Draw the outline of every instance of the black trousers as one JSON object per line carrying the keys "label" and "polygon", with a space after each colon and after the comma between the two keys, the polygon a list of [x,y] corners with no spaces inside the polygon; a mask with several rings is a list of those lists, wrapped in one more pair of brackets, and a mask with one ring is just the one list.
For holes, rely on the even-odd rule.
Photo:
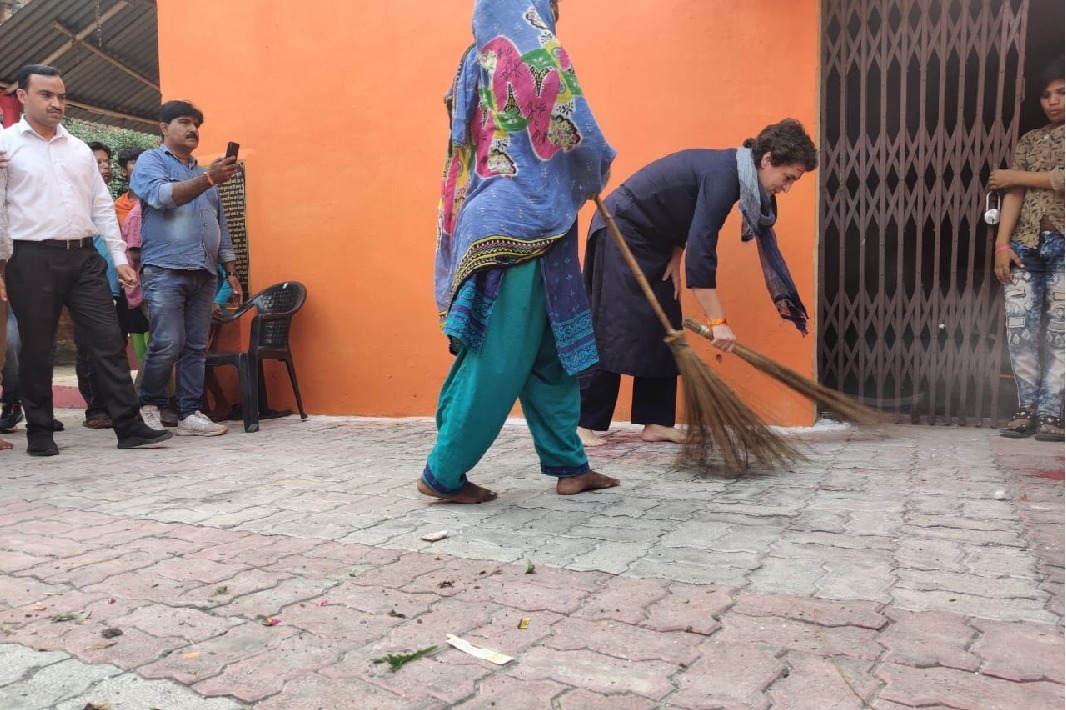
{"label": "black trousers", "polygon": [[52,398],[53,346],[60,314],[64,305],[68,308],[76,327],[80,329],[92,366],[95,384],[120,439],[131,435],[143,426],[137,398],[132,385],[123,336],[119,328],[113,300],[107,279],[105,261],[90,243],[81,249],[70,250],[16,239],[13,254],[7,265],[6,278],[9,301],[18,320],[21,339],[20,366],[20,393],[27,424],[27,438],[32,445],[52,440],[53,403]]}
{"label": "black trousers", "polygon": [[107,409],[104,402],[101,388],[97,382],[92,365],[92,360],[84,328],[76,325],[74,331],[74,339],[76,351],[75,372],[76,372],[78,389],[86,403],[85,419],[100,413],[106,413]]}
{"label": "black trousers", "polygon": [[[674,426],[676,418],[677,377],[634,377],[634,383],[631,414],[631,422],[638,424],[654,424],[670,427]],[[596,431],[606,431],[609,427],[617,401],[621,379],[619,374],[596,369],[592,373],[581,376],[581,409],[579,426]]]}

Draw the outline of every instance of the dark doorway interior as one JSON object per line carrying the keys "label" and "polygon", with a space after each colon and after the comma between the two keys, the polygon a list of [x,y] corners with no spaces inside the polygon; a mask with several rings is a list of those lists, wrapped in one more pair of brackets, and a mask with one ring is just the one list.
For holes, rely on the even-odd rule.
{"label": "dark doorway interior", "polygon": [[1066,5],[1060,0],[1030,0],[1030,5],[1026,33],[1026,46],[1024,67],[1025,87],[1025,97],[1023,101],[1019,135],[1046,124],[1047,120],[1039,104],[1039,95],[1044,87],[1038,85],[1037,78],[1050,61],[1064,54],[1064,25],[1066,25]]}

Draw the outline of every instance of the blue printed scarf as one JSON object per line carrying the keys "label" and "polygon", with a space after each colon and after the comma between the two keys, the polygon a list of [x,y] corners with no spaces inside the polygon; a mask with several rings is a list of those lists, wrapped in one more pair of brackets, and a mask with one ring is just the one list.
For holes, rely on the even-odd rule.
{"label": "blue printed scarf", "polygon": [[740,191],[740,209],[742,216],[742,242],[755,239],[766,286],[777,309],[783,319],[790,320],[804,336],[808,333],[806,323],[809,318],[779,247],[773,226],[776,222],[776,201],[768,195],[759,182],[752,153],[749,148],[741,147],[736,152]]}
{"label": "blue printed scarf", "polygon": [[444,171],[438,217],[435,293],[442,330],[469,348],[480,351],[504,268],[541,257],[549,314],[561,359],[568,372],[580,371],[596,361],[586,294],[582,288],[577,257],[576,214],[581,205],[604,186],[614,154],[592,116],[569,58],[556,37],[548,0],[477,0],[473,20],[474,45],[466,51],[447,99],[451,123],[449,149]]}

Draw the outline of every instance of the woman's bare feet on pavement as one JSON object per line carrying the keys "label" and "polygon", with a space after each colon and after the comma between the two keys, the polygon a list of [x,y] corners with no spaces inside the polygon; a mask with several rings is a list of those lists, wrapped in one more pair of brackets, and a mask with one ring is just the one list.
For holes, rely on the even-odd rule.
{"label": "woman's bare feet on pavement", "polygon": [[556,490],[559,495],[574,495],[585,491],[609,488],[619,486],[621,481],[590,470],[578,476],[567,478],[560,478],[557,482]]}
{"label": "woman's bare feet on pavement", "polygon": [[668,427],[661,425],[647,424],[639,437],[646,442],[669,442],[683,444],[686,442],[686,433],[673,427]]}
{"label": "woman's bare feet on pavement", "polygon": [[605,445],[607,442],[605,438],[596,433],[592,430],[582,427],[578,427],[577,430],[578,435],[582,443],[586,448],[591,447],[596,447]]}
{"label": "woman's bare feet on pavement", "polygon": [[13,444],[7,441],[0,437],[0,450],[8,450],[13,449]]}
{"label": "woman's bare feet on pavement", "polygon": [[443,494],[436,492],[419,479],[416,486],[418,491],[424,495],[440,499],[446,502],[460,504],[478,504],[488,502],[496,499],[497,495],[494,491],[481,487],[468,481],[462,489],[452,494]]}

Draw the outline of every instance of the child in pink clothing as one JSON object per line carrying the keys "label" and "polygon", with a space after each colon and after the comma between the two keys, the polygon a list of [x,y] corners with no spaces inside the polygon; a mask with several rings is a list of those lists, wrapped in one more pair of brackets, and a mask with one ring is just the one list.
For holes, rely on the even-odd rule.
{"label": "child in pink clothing", "polygon": [[[130,264],[135,270],[139,270],[140,262],[142,210],[139,201],[129,213],[121,228],[121,235],[127,246],[126,255]],[[131,287],[123,287],[129,311],[138,311],[142,316],[143,332],[130,332],[129,334],[138,363],[143,362],[148,340],[147,316],[143,303],[143,294],[139,284]]]}

